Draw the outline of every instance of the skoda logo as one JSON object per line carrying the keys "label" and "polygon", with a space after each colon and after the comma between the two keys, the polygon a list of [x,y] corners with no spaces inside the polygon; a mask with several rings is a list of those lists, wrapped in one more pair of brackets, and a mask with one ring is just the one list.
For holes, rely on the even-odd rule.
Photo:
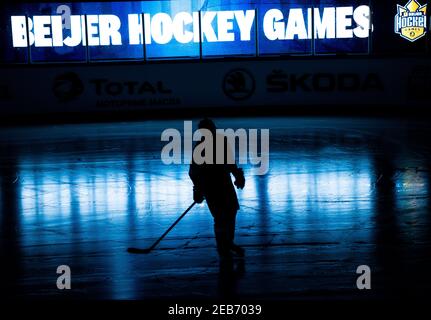
{"label": "skoda logo", "polygon": [[248,71],[244,69],[234,69],[227,73],[224,78],[223,83],[223,91],[226,96],[233,100],[238,101],[246,100],[252,96],[255,90],[255,80],[252,74]]}

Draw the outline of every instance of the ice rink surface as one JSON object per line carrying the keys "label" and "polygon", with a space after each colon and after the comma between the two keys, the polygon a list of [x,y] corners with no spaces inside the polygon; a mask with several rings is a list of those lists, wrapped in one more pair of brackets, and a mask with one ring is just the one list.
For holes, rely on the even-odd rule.
{"label": "ice rink surface", "polygon": [[[269,299],[343,299],[426,298],[431,290],[431,172],[431,129],[426,121],[331,118],[278,118],[244,119],[215,119],[218,126],[224,128],[270,128],[270,168],[266,176],[253,176],[250,164],[245,166],[246,186],[238,195],[241,208],[238,213],[236,242],[246,249],[246,260],[232,265],[220,265],[215,246],[211,216],[205,204],[194,207],[152,254],[132,255],[125,252],[128,247],[149,247],[192,202],[192,185],[188,175],[188,165],[164,165],[159,156],[164,143],[160,141],[161,132],[168,128],[182,129],[183,121],[152,121],[128,123],[78,124],[0,128],[0,232],[2,297],[13,299],[71,299],[223,298],[227,297]],[[356,268],[367,264],[372,270],[372,290],[359,291],[356,287]],[[72,291],[59,291],[56,286],[59,265],[68,265],[72,272]]]}

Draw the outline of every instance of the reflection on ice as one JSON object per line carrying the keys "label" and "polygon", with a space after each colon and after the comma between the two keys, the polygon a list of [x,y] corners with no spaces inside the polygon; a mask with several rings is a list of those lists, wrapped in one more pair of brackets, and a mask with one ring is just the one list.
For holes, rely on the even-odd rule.
{"label": "reflection on ice", "polygon": [[[80,277],[82,283],[92,282],[94,291],[104,287],[103,298],[136,298],[175,294],[168,285],[161,285],[158,279],[169,281],[176,277],[185,295],[189,294],[190,278],[197,279],[199,294],[205,294],[206,286],[213,288],[207,275],[218,272],[211,216],[206,206],[196,206],[167,237],[151,257],[141,259],[125,254],[127,246],[147,247],[192,203],[192,188],[187,165],[164,166],[160,159],[160,133],[167,127],[181,127],[182,121],[138,124],[93,125],[50,129],[25,129],[18,135],[7,133],[0,135],[1,160],[0,167],[0,208],[1,248],[10,259],[11,270],[21,270],[21,277],[9,278],[10,283],[21,283],[32,292],[34,283],[33,272],[47,276],[43,285],[50,288],[49,275],[54,264],[70,263],[81,269],[74,271],[81,275],[91,275],[91,279]],[[411,283],[422,280],[427,264],[424,255],[431,235],[429,163],[422,145],[405,142],[402,129],[391,130],[389,140],[379,132],[379,126],[355,122],[346,127],[333,122],[334,131],[329,130],[323,121],[308,122],[268,119],[263,123],[271,128],[270,145],[270,170],[266,176],[251,175],[251,166],[244,167],[247,181],[245,189],[238,192],[241,208],[238,213],[236,241],[247,249],[248,255],[244,283],[238,288],[241,292],[262,294],[306,289],[322,290],[323,286],[350,289],[351,285],[347,271],[365,263],[373,264],[377,276],[389,269],[394,275],[414,267],[415,273],[406,279]],[[242,127],[243,120],[219,120],[219,127]],[[376,285],[391,292],[392,277],[388,276]],[[253,128],[261,127],[263,122],[256,120],[248,125]],[[317,274],[329,276],[317,282],[311,275]],[[364,127],[373,134],[361,133]]]}

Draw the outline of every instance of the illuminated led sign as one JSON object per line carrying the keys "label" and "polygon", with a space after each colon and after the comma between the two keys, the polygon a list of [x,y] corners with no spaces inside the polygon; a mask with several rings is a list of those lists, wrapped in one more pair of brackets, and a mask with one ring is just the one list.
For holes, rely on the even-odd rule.
{"label": "illuminated led sign", "polygon": [[368,40],[370,27],[370,8],[367,1],[352,0],[348,6],[345,1],[337,0],[315,1],[276,1],[272,0],[250,1],[174,0],[170,1],[98,2],[62,4],[31,4],[18,6],[8,12],[6,41],[11,51],[30,47],[32,60],[41,61],[76,59],[85,59],[86,49],[91,59],[150,59],[202,57],[241,55],[247,56],[264,55],[328,53],[342,52],[353,53],[368,53]]}

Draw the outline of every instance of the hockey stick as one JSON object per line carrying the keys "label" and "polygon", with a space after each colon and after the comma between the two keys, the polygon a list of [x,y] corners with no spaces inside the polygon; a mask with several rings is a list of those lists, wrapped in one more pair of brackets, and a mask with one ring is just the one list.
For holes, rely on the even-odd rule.
{"label": "hockey stick", "polygon": [[130,253],[137,254],[147,254],[151,252],[161,241],[180,221],[194,206],[197,202],[193,202],[181,216],[166,230],[160,238],[156,240],[152,246],[146,249],[133,248],[129,248],[126,250]]}

